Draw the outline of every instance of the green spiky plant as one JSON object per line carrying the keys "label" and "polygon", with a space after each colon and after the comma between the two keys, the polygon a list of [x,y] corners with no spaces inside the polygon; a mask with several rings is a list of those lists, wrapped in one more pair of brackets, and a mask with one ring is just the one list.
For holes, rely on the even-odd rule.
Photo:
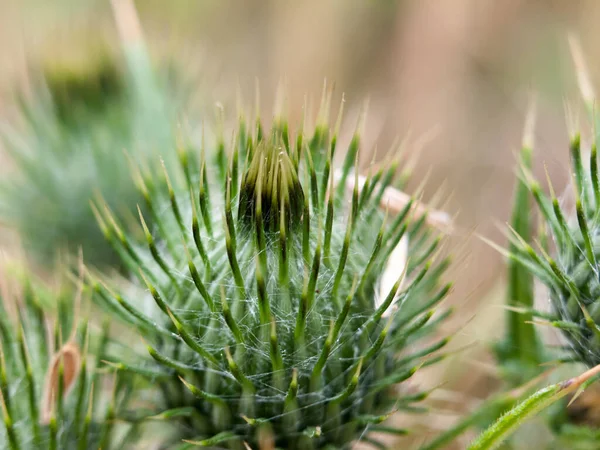
{"label": "green spiky plant", "polygon": [[[597,152],[593,144],[588,165],[585,169],[582,161],[580,136],[576,134],[570,142],[576,200],[573,214],[567,213],[549,183],[550,196],[545,195],[531,172],[532,164],[531,145],[524,145],[521,155],[521,169],[509,238],[509,251],[491,244],[508,257],[508,301],[506,338],[498,348],[498,366],[503,380],[511,390],[492,396],[462,421],[430,442],[425,448],[429,450],[441,448],[470,428],[485,428],[484,432],[470,445],[469,450],[487,450],[497,448],[515,432],[525,421],[539,415],[552,433],[553,449],[572,449],[585,450],[597,448],[597,429],[575,424],[568,415],[568,407],[588,385],[597,379],[600,367],[593,356],[598,335],[598,318],[593,316],[595,299],[593,290],[598,280],[591,257],[595,232],[598,222],[598,193]],[[571,367],[562,368],[571,378],[535,391],[535,387],[550,374],[541,363],[552,359],[559,363],[570,363]],[[561,330],[567,345],[544,347],[540,345],[542,341],[536,330],[538,325],[547,325]],[[533,278],[540,280],[548,287],[552,309],[544,313],[535,307],[533,295]],[[542,225],[534,239],[531,231],[532,213],[528,205],[532,198],[539,208]],[[524,448],[517,437],[509,441],[510,448]],[[574,376],[582,365],[589,369],[582,374]]]}
{"label": "green spiky plant", "polygon": [[[511,228],[511,250],[505,254],[511,259],[510,265],[518,269],[523,276],[532,275],[547,286],[551,307],[549,312],[542,312],[530,301],[511,311],[532,318],[537,322],[560,330],[565,343],[557,348],[548,349],[545,353],[556,357],[558,362],[574,364],[569,373],[577,373],[580,366],[589,367],[585,372],[560,382],[545,387],[518,401],[516,397],[510,402],[513,406],[498,418],[469,446],[469,450],[487,450],[497,448],[526,421],[548,409],[552,412],[543,416],[554,434],[553,449],[570,449],[585,450],[597,448],[597,428],[573,423],[565,409],[592,383],[600,377],[600,366],[596,357],[599,332],[596,294],[598,279],[596,266],[598,214],[600,196],[596,143],[592,144],[587,167],[583,162],[580,137],[577,133],[571,140],[570,150],[574,177],[573,181],[575,200],[572,214],[565,212],[566,208],[557,197],[549,181],[549,195],[544,194],[539,184],[532,176],[529,163],[522,167],[522,184],[528,187],[539,209],[543,225],[535,239],[538,250],[534,249],[528,238]],[[529,211],[522,211],[522,216],[529,215]]]}
{"label": "green spiky plant", "polygon": [[570,151],[573,172],[574,206],[571,212],[566,211],[549,181],[549,195],[544,194],[541,188],[528,171],[524,170],[524,178],[538,207],[550,237],[543,232],[537,237],[540,244],[538,252],[515,231],[511,258],[525,265],[528,271],[547,286],[552,307],[551,312],[529,311],[539,320],[561,330],[566,343],[557,356],[568,362],[580,363],[591,369],[600,363],[597,344],[600,319],[598,315],[597,293],[599,288],[597,272],[597,244],[600,204],[600,190],[596,144],[592,144],[587,165],[583,163],[580,134],[575,134],[571,140]]}
{"label": "green spiky plant", "polygon": [[[114,419],[127,401],[126,386],[122,377],[96,371],[108,341],[107,328],[90,344],[91,331],[86,320],[78,320],[75,305],[78,301],[72,291],[50,292],[26,281],[21,296],[12,295],[3,282],[0,303],[0,401],[2,421],[0,428],[0,448],[10,450],[78,450],[123,448],[118,443],[125,439]],[[94,347],[95,357],[88,353],[88,347]],[[113,380],[113,389],[105,382]]]}
{"label": "green spiky plant", "polygon": [[[150,356],[136,361],[113,357],[113,366],[154,380],[162,392],[164,414],[178,418],[171,442],[174,449],[196,446],[242,448],[244,442],[252,448],[348,448],[354,440],[371,440],[370,431],[402,435],[406,430],[379,424],[397,409],[413,411],[428,392],[411,391],[407,382],[418,368],[441,359],[434,353],[446,345],[448,338],[435,341],[425,339],[450,312],[434,312],[451,287],[440,280],[449,260],[437,257],[441,238],[427,223],[427,212],[414,214],[414,199],[397,209],[397,215],[384,213],[380,207],[398,174],[398,159],[370,175],[359,190],[355,169],[359,151],[359,133],[354,134],[334,183],[334,157],[338,152],[338,125],[332,132],[323,113],[312,135],[307,136],[302,129],[293,137],[285,120],[277,117],[270,131],[266,132],[258,119],[252,133],[241,118],[232,149],[220,137],[213,151],[179,152],[182,176],[169,182],[163,191],[148,183],[154,176],[137,174],[137,181],[154,225],[151,230],[140,212],[146,243],[139,243],[121,227],[105,205],[97,205],[98,220],[106,236],[137,281],[131,285],[106,287],[94,274],[87,278],[99,304],[139,330]],[[410,261],[393,267],[397,281],[380,296],[380,279],[401,239],[408,238]],[[350,196],[346,185],[355,183]]]}
{"label": "green spiky plant", "polygon": [[[564,211],[551,186],[549,196],[545,195],[536,181],[529,179],[529,186],[542,214],[552,238],[554,249],[543,246],[537,252],[523,240],[517,239],[514,255],[526,262],[532,273],[547,285],[552,306],[551,314],[542,317],[562,331],[568,342],[565,357],[592,367],[600,363],[600,358],[595,344],[597,337],[596,329],[600,319],[596,302],[599,287],[596,267],[597,263],[596,243],[598,232],[598,214],[600,203],[600,185],[598,181],[598,167],[596,145],[592,147],[589,160],[589,170],[583,166],[579,134],[572,138],[570,148],[574,175],[575,207],[572,214]],[[547,237],[541,235],[542,242],[547,242]]]}
{"label": "green spiky plant", "polygon": [[[551,308],[549,312],[538,311],[531,298],[513,312],[523,316],[523,320],[532,319],[560,330],[565,344],[547,353],[572,366],[589,368],[585,373],[538,391],[502,417],[476,440],[472,448],[494,448],[493,442],[499,443],[516,426],[545,407],[552,406],[551,414],[546,416],[556,438],[558,448],[589,449],[597,447],[597,429],[573,422],[567,411],[567,401],[558,401],[567,394],[574,392],[573,402],[585,387],[597,379],[600,369],[598,351],[600,317],[598,313],[598,233],[600,222],[600,189],[597,148],[599,140],[596,130],[598,123],[595,96],[581,48],[576,36],[568,36],[579,86],[593,129],[591,145],[583,150],[580,133],[573,133],[570,143],[570,151],[574,200],[569,208],[568,202],[558,198],[548,176],[549,195],[545,194],[531,172],[531,162],[523,161],[521,185],[527,186],[538,208],[542,225],[534,243],[527,231],[519,228],[511,229],[510,265],[523,277],[534,277],[547,286]],[[523,210],[520,215],[525,218],[529,213]]]}
{"label": "green spiky plant", "polygon": [[156,159],[171,141],[175,112],[183,108],[181,95],[185,90],[185,82],[176,87],[164,85],[163,74],[151,65],[143,47],[126,42],[123,61],[108,52],[73,62],[52,61],[41,68],[38,82],[34,82],[34,95],[19,102],[23,125],[3,128],[4,147],[15,166],[0,183],[0,216],[3,223],[17,230],[26,249],[41,265],[46,266],[63,250],[75,255],[79,248],[83,248],[88,264],[110,267],[118,264],[118,260],[98,230],[89,203],[97,191],[101,191],[108,202],[122,218],[135,211],[135,205],[142,200],[131,181],[125,150],[139,163],[151,154]]}

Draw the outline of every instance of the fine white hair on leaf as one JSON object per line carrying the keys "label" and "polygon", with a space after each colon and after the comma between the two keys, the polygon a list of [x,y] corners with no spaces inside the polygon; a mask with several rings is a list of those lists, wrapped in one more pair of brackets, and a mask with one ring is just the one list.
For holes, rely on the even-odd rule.
{"label": "fine white hair on leaf", "polygon": [[[405,272],[408,258],[408,253],[409,241],[408,236],[404,235],[392,252],[386,264],[386,267],[382,276],[380,283],[379,295],[376,297],[375,304],[375,309],[379,308],[392,289],[398,279],[399,275]],[[406,277],[403,278],[396,295],[391,304],[394,305],[402,289]],[[390,307],[384,312],[383,317],[389,316],[392,312],[394,308]]]}

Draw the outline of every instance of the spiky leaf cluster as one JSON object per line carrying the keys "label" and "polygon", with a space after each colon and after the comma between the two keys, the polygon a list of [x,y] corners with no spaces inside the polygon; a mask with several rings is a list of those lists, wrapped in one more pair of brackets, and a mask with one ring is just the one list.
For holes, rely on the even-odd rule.
{"label": "spiky leaf cluster", "polygon": [[[184,438],[190,441],[182,447],[217,446],[264,448],[347,448],[354,439],[368,439],[369,430],[401,434],[403,430],[378,425],[397,409],[413,409],[428,393],[410,392],[405,383],[423,363],[433,363],[438,357],[426,358],[446,344],[448,339],[418,344],[448,313],[433,316],[436,306],[450,290],[440,279],[449,261],[435,259],[441,239],[426,225],[426,214],[414,216],[412,200],[395,215],[381,211],[382,198],[397,176],[397,159],[370,174],[361,189],[352,171],[358,158],[359,133],[351,140],[335,185],[333,161],[338,149],[338,132],[321,119],[310,136],[301,130],[292,138],[286,121],[277,117],[271,130],[265,133],[259,120],[251,133],[242,118],[230,149],[221,137],[208,158],[205,151],[180,152],[181,176],[162,190],[136,174],[150,216],[140,215],[146,242],[140,243],[121,226],[105,206],[97,205],[98,220],[107,238],[138,280],[128,288],[109,290],[93,276],[89,280],[98,303],[138,329],[151,356],[141,361],[116,360],[119,368],[153,379],[164,397],[162,408],[185,413],[173,441],[176,449]],[[394,249],[403,237],[410,238],[408,265],[395,267],[397,282],[380,298],[378,284]],[[354,179],[354,190],[350,196],[345,186]]]}
{"label": "spiky leaf cluster", "polygon": [[537,317],[561,330],[569,342],[567,358],[582,362],[591,367],[600,364],[600,283],[598,262],[600,257],[600,188],[596,145],[592,146],[588,159],[582,157],[580,135],[575,135],[570,144],[571,163],[573,174],[574,208],[568,212],[550,184],[549,188],[550,194],[546,195],[528,171],[524,170],[524,177],[538,206],[545,226],[539,237],[538,251],[530,243],[514,232],[511,257],[523,262],[534,275],[548,286],[552,309],[550,315],[536,312]]}
{"label": "spiky leaf cluster", "polygon": [[[97,356],[87,355],[90,332],[87,319],[75,324],[73,291],[66,291],[50,299],[58,311],[55,318],[48,313],[41,294],[27,283],[22,296],[22,301],[16,301],[11,294],[0,297],[0,396],[2,423],[0,430],[0,448],[10,450],[80,450],[120,448],[115,437],[115,416],[126,400],[121,382],[117,391],[116,376],[95,373],[108,340],[106,329],[95,346]],[[110,392],[106,391],[107,386],[108,376],[115,381],[114,388]]]}

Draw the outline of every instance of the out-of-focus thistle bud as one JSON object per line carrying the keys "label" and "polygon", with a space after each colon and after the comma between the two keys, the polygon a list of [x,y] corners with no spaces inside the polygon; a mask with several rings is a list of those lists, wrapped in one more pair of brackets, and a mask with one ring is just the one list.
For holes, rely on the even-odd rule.
{"label": "out-of-focus thistle bud", "polygon": [[[151,154],[156,159],[165,149],[163,138],[172,134],[174,101],[159,85],[128,76],[126,64],[115,55],[105,52],[108,56],[90,56],[80,61],[53,61],[34,74],[33,95],[20,101],[22,124],[1,125],[3,145],[15,166],[0,180],[0,220],[18,232],[27,251],[39,263],[48,266],[59,253],[67,252],[73,255],[82,247],[89,265],[108,267],[120,262],[97,228],[89,203],[99,191],[122,218],[135,213],[136,205],[143,201],[131,180],[125,150],[140,164]],[[145,103],[147,97],[165,99],[163,106],[150,108]],[[145,78],[154,78],[154,73],[148,73]]]}
{"label": "out-of-focus thistle bud", "polygon": [[[179,424],[172,442],[184,440],[191,446],[268,449],[347,448],[354,440],[371,439],[370,431],[397,434],[403,431],[380,424],[397,409],[410,409],[428,393],[409,390],[406,383],[419,368],[442,358],[436,352],[447,344],[448,338],[425,339],[450,312],[435,309],[451,288],[441,280],[449,260],[439,257],[440,237],[427,221],[428,212],[411,197],[397,201],[386,210],[400,162],[396,154],[359,181],[357,170],[360,136],[358,130],[351,140],[338,173],[334,167],[334,155],[339,152],[338,125],[330,130],[327,119],[330,97],[325,94],[319,121],[312,136],[301,129],[291,137],[286,120],[277,118],[271,131],[265,133],[259,119],[250,133],[242,116],[230,149],[219,135],[214,151],[180,152],[182,177],[168,179],[166,189],[151,188],[154,175],[135,174],[149,214],[139,214],[147,242],[137,242],[102,203],[96,206],[99,225],[132,274],[138,275],[129,287],[108,289],[92,275],[89,280],[98,303],[138,329],[151,356],[134,364],[128,359],[123,369],[157,381],[164,400],[160,407]],[[389,268],[390,257],[401,241],[409,245],[394,270],[394,282],[379,296],[382,274]]]}

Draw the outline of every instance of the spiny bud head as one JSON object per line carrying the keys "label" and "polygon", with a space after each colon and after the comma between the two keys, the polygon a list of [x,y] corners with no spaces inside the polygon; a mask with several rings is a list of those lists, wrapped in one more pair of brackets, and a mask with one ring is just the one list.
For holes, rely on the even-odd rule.
{"label": "spiny bud head", "polygon": [[[242,122],[229,149],[220,135],[211,157],[209,149],[199,151],[200,165],[190,166],[193,156],[180,159],[184,176],[171,182],[172,189],[152,189],[147,194],[148,215],[154,222],[141,242],[131,233],[118,238],[115,232],[107,234],[133,275],[140,275],[143,285],[134,280],[129,291],[114,294],[101,289],[95,297],[99,305],[111,310],[122,306],[121,318],[142,334],[150,356],[134,364],[124,361],[141,375],[163,380],[169,392],[190,392],[158,406],[159,410],[192,410],[206,423],[198,427],[184,419],[174,438],[210,447],[230,440],[260,449],[266,425],[275,447],[294,449],[347,448],[374,420],[390,413],[399,401],[391,393],[421,365],[420,358],[444,347],[445,339],[426,348],[410,345],[416,338],[429,333],[445,315],[429,321],[430,312],[450,290],[440,282],[447,261],[434,262],[439,243],[436,233],[427,228],[426,212],[411,211],[412,200],[393,217],[387,217],[380,206],[395,179],[396,164],[389,164],[360,183],[356,165],[360,139],[357,132],[351,140],[341,168],[337,173],[332,156],[339,152],[337,130],[329,130],[323,113],[317,128],[310,136],[301,129],[292,137],[285,119],[278,119],[271,131],[265,131],[258,120],[252,135]],[[394,283],[379,296],[380,280],[398,243],[407,241],[413,262],[398,268]],[[110,216],[102,218],[103,224],[111,224]],[[329,111],[327,94],[323,111]]]}

